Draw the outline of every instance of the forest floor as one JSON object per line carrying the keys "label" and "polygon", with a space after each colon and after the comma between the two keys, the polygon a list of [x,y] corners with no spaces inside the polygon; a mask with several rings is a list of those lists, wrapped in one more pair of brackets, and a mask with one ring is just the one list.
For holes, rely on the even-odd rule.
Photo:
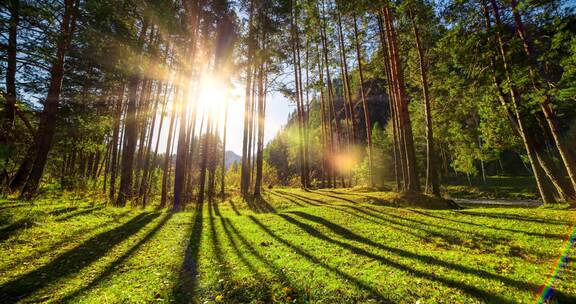
{"label": "forest floor", "polygon": [[485,182],[479,178],[475,178],[469,181],[463,178],[445,181],[443,183],[443,189],[449,196],[457,198],[474,199],[495,199],[518,200],[535,200],[539,199],[538,190],[534,178],[526,176],[527,177],[516,176],[512,177],[508,176],[488,176]]}
{"label": "forest floor", "polygon": [[[111,303],[118,302],[237,303],[241,302],[264,303],[276,302],[353,303],[399,302],[404,303],[518,303],[534,302],[543,286],[548,282],[564,248],[570,228],[576,221],[576,211],[540,208],[475,208],[436,210],[407,207],[393,207],[394,194],[343,190],[305,191],[293,189],[274,189],[266,192],[262,201],[245,202],[237,197],[218,203],[207,203],[201,208],[179,213],[131,208],[110,208],[91,199],[43,198],[31,204],[13,200],[2,200],[0,206],[0,303],[27,302]],[[553,303],[576,303],[576,262],[569,260],[555,284]],[[568,253],[576,257],[576,246],[572,246]]]}

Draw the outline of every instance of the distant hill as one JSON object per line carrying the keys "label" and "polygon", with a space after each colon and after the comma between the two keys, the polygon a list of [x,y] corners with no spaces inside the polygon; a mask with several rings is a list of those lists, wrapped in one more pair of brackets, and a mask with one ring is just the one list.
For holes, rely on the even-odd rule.
{"label": "distant hill", "polygon": [[235,162],[241,163],[241,156],[240,156],[236,154],[232,151],[226,151],[225,156],[225,165],[227,169]]}

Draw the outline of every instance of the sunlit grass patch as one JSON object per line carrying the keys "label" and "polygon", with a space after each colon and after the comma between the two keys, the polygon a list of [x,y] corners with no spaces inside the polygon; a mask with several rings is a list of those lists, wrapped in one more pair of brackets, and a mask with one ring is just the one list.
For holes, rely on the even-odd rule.
{"label": "sunlit grass patch", "polygon": [[[391,201],[395,194],[379,192],[358,192],[342,189],[315,191],[292,189],[275,189],[265,193],[262,200],[246,201],[234,196],[221,202],[207,203],[199,209],[189,205],[190,212],[172,213],[124,208],[113,208],[85,201],[73,203],[64,199],[39,202],[32,206],[13,201],[0,202],[0,213],[3,227],[19,223],[34,223],[8,233],[0,243],[0,249],[4,254],[0,258],[0,302],[12,302],[18,299],[24,302],[46,301],[79,303],[130,302],[174,302],[229,303],[312,302],[335,303],[380,302],[501,303],[532,302],[554,267],[570,226],[576,220],[576,212],[571,210],[512,208],[445,209],[399,208],[366,199],[368,195]],[[557,283],[556,300],[570,301],[576,298],[576,280],[571,280],[576,267],[572,261]]]}

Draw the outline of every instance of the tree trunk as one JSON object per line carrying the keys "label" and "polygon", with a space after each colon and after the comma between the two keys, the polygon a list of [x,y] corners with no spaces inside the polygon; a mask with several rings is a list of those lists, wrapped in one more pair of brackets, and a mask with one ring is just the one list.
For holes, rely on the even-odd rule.
{"label": "tree trunk", "polygon": [[358,32],[356,15],[353,13],[353,19],[354,39],[358,64],[358,68],[360,80],[360,85],[359,83],[361,101],[362,101],[365,124],[366,140],[368,148],[369,176],[369,186],[372,187],[375,185],[373,171],[374,173],[373,164],[373,156],[372,135],[371,131],[372,125],[369,113],[369,109],[364,88],[364,80],[362,58],[360,42]]}
{"label": "tree trunk", "polygon": [[175,167],[174,180],[174,193],[172,210],[180,211],[184,204],[183,199],[184,175],[185,177],[186,168],[185,164],[188,151],[186,113],[187,115],[187,104],[188,90],[185,86],[183,89],[183,95],[181,99],[179,108],[180,112],[178,142]]}
{"label": "tree trunk", "polygon": [[[164,161],[162,182],[161,189],[161,195],[160,208],[164,208],[166,205],[168,197],[168,187],[170,172],[170,164],[172,149],[172,142],[174,131],[174,126],[176,118],[176,107],[173,103],[172,107],[172,111],[169,126],[165,157]],[[176,85],[173,101],[175,104],[179,96],[179,90]]]}
{"label": "tree trunk", "polygon": [[[538,164],[531,139],[528,135],[524,120],[520,111],[520,97],[514,86],[510,86],[510,93],[512,108],[518,125],[518,129],[524,144],[536,182],[542,199],[544,204],[549,204],[557,202],[546,187],[542,169]],[[511,83],[510,74],[507,57],[507,50],[498,29],[501,25],[500,17],[498,8],[494,0],[490,0],[492,5],[492,9],[496,26],[495,33],[502,61],[502,63],[508,82]],[[491,31],[490,19],[486,5],[484,0],[482,2],[485,17],[487,32]]]}
{"label": "tree trunk", "polygon": [[256,173],[254,191],[254,197],[259,197],[261,194],[262,179],[263,159],[264,137],[265,106],[264,103],[264,81],[263,83],[264,75],[264,64],[261,62],[258,74],[258,130],[257,139],[256,162]]}
{"label": "tree trunk", "polygon": [[251,122],[250,116],[251,118],[252,82],[252,70],[253,64],[252,64],[254,49],[254,28],[253,24],[254,14],[254,1],[250,0],[250,8],[248,26],[248,50],[247,59],[246,76],[245,99],[243,138],[242,163],[241,166],[241,192],[244,197],[248,194],[249,182],[249,166],[250,168],[249,159],[249,144],[248,140],[250,135],[249,132],[249,126]]}
{"label": "tree trunk", "polygon": [[[558,124],[556,114],[551,107],[549,94],[546,92],[544,98],[539,104],[551,133],[555,144],[569,177],[573,189],[576,193],[576,164],[574,157],[567,144],[563,141]],[[529,58],[532,65],[530,68],[530,75],[534,89],[538,90],[542,90],[542,85],[535,75],[534,66],[539,66],[540,77],[547,80],[547,76],[544,70],[541,66],[536,55],[536,51],[531,38],[526,31],[520,14],[518,10],[516,0],[511,0],[512,11],[516,27],[516,31],[523,44],[525,53]],[[492,0],[491,0],[493,6],[497,4]]]}
{"label": "tree trunk", "polygon": [[206,177],[208,162],[208,154],[210,153],[209,149],[210,141],[210,135],[212,131],[212,125],[213,125],[211,116],[209,114],[207,125],[207,130],[202,139],[201,160],[200,167],[199,184],[198,189],[197,204],[199,205],[203,204],[204,200],[205,191]]}
{"label": "tree trunk", "polygon": [[[152,116],[151,121],[149,133],[146,146],[144,153],[144,161],[143,168],[142,177],[139,190],[139,197],[142,201],[142,206],[144,209],[146,205],[145,194],[148,190],[148,175],[150,170],[151,162],[152,143],[155,130],[156,119],[157,113],[158,105],[160,101],[161,89],[163,86],[161,81],[156,85],[158,86],[153,109],[151,113]],[[165,90],[169,89],[166,86]]]}
{"label": "tree trunk", "polygon": [[[422,88],[424,100],[424,104],[426,127],[426,140],[427,154],[426,187],[425,186],[426,191],[431,191],[432,194],[436,196],[440,196],[440,189],[436,167],[436,159],[434,145],[430,99],[429,88],[427,74],[427,65],[425,61],[425,54],[420,40],[420,36],[417,24],[416,25],[415,17],[410,10],[409,13],[412,23],[419,60],[421,81],[422,81]],[[482,162],[482,172],[484,177],[484,166]]]}
{"label": "tree trunk", "polygon": [[110,169],[110,185],[109,198],[110,202],[113,202],[115,197],[116,191],[116,182],[118,163],[118,152],[120,148],[119,134],[120,132],[120,124],[122,113],[123,102],[125,89],[125,84],[121,84],[123,85],[118,87],[119,89],[116,95],[116,103],[115,107],[113,124],[112,137],[112,151]]}
{"label": "tree trunk", "polygon": [[56,129],[57,117],[58,109],[60,101],[60,94],[64,72],[65,57],[71,42],[73,34],[75,29],[79,0],[65,0],[65,6],[60,29],[60,36],[57,45],[57,51],[56,58],[51,69],[51,78],[48,93],[40,119],[39,125],[34,144],[35,157],[29,174],[21,193],[21,198],[26,199],[31,199],[35,194],[38,188]]}
{"label": "tree trunk", "polygon": [[226,101],[225,110],[224,120],[223,131],[223,135],[222,156],[222,160],[221,167],[222,165],[221,186],[221,196],[222,200],[224,200],[226,196],[225,185],[225,180],[227,171],[226,164],[226,152],[227,136],[228,114],[229,106],[228,101]]}
{"label": "tree trunk", "polygon": [[404,77],[399,57],[395,30],[392,19],[392,14],[388,4],[384,8],[384,19],[389,34],[388,36],[389,48],[391,51],[391,55],[393,71],[393,76],[396,80],[398,101],[398,112],[400,119],[400,124],[399,126],[402,133],[404,154],[406,170],[405,190],[411,192],[418,192],[420,188],[417,172],[411,123],[408,108],[408,102],[406,96],[404,84]]}

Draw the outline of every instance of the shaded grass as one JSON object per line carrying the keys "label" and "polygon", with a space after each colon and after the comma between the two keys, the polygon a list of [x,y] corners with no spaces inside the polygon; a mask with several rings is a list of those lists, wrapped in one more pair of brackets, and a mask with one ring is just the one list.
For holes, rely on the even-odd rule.
{"label": "shaded grass", "polygon": [[487,178],[485,183],[479,180],[474,180],[471,186],[465,178],[444,181],[443,186],[443,192],[450,197],[460,198],[481,199],[497,199],[526,200],[539,199],[538,191],[533,177],[528,177],[516,176],[512,177],[502,176],[491,176]]}
{"label": "shaded grass", "polygon": [[[294,189],[276,189],[265,192],[259,200],[245,201],[237,197],[193,207],[191,211],[172,214],[145,210],[106,208],[86,200],[72,204],[63,199],[1,209],[0,216],[6,223],[3,228],[26,220],[33,224],[6,234],[0,248],[5,255],[0,257],[0,302],[32,302],[45,301],[79,303],[126,302],[227,303],[317,302],[328,303],[392,303],[396,302],[481,303],[512,303],[533,301],[552,270],[571,224],[575,223],[576,211],[520,208],[489,208],[458,210],[434,210],[396,207],[398,196],[392,193],[338,189],[306,192]],[[575,264],[570,262],[557,283],[553,302],[568,303],[576,301]],[[3,201],[0,207],[19,203]]]}

